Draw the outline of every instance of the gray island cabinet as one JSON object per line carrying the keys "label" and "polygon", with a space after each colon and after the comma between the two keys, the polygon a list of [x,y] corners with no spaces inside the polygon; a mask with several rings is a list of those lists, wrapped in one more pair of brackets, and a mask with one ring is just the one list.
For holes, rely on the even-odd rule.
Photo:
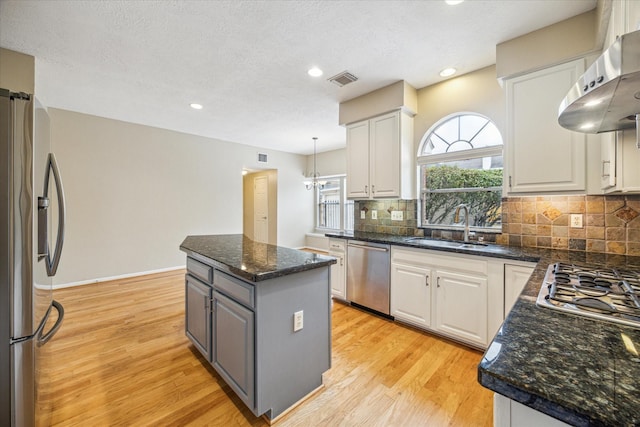
{"label": "gray island cabinet", "polygon": [[187,254],[185,285],[185,331],[187,336],[217,372],[256,416],[264,415],[272,422],[298,402],[322,386],[322,374],[331,367],[330,266],[337,261],[333,258],[267,244],[255,242],[242,235],[209,235],[205,236],[188,236],[179,248]]}

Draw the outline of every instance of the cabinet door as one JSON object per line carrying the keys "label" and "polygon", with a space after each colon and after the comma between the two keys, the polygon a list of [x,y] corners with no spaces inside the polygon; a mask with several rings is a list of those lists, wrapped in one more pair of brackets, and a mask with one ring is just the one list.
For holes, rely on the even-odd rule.
{"label": "cabinet door", "polygon": [[333,252],[329,252],[329,255],[337,259],[337,263],[332,265],[330,270],[331,292],[333,297],[345,300],[347,299],[346,292],[346,273],[345,258],[344,253]]}
{"label": "cabinet door", "polygon": [[205,357],[209,361],[211,361],[211,326],[212,322],[211,309],[212,287],[202,282],[190,275],[186,275],[185,304],[185,333],[195,346]]}
{"label": "cabinet door", "polygon": [[640,193],[640,160],[640,151],[636,146],[636,133],[634,129],[623,130],[616,133],[618,139],[616,156],[617,158],[617,189],[625,192]]}
{"label": "cabinet door", "polygon": [[504,317],[506,317],[518,298],[529,278],[533,272],[534,268],[532,267],[504,264]]}
{"label": "cabinet door", "polygon": [[395,112],[375,118],[370,120],[370,159],[371,195],[374,197],[400,197],[400,125],[399,112]]}
{"label": "cabinet door", "polygon": [[626,18],[626,23],[627,25],[626,32],[631,32],[635,31],[640,30],[640,2],[636,0],[626,0],[627,5]]}
{"label": "cabinet door", "polygon": [[557,122],[559,104],[584,70],[584,60],[580,59],[509,80],[506,87],[507,101],[507,138],[505,146],[507,153],[508,191],[514,193],[543,192],[584,191],[586,187],[586,135],[562,128]]}
{"label": "cabinet door", "polygon": [[250,310],[217,292],[214,291],[212,364],[216,370],[249,408],[253,409],[255,400],[254,345],[254,313]]}
{"label": "cabinet door", "polygon": [[369,180],[369,121],[364,121],[347,126],[347,198],[368,198],[370,193]]}
{"label": "cabinet door", "polygon": [[606,190],[616,186],[616,145],[617,143],[616,132],[609,132],[601,135],[601,153],[600,176],[601,189]]}
{"label": "cabinet door", "polygon": [[437,270],[436,275],[436,304],[435,329],[449,335],[485,347],[487,343],[487,279],[459,273]]}
{"label": "cabinet door", "polygon": [[395,318],[415,325],[421,327],[431,327],[431,288],[430,284],[431,270],[423,267],[410,266],[401,264],[391,264],[391,313]]}

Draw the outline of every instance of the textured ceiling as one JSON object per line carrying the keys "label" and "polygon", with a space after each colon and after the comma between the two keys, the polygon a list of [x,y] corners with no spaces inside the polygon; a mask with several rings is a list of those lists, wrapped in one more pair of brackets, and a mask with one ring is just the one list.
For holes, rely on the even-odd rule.
{"label": "textured ceiling", "polygon": [[[442,1],[119,1],[64,1],[0,0],[0,46],[36,56],[36,90],[44,105],[225,140],[306,155],[313,151],[312,136],[318,136],[318,152],[345,146],[345,130],[338,125],[338,103],[402,79],[418,89],[442,80],[437,72],[450,65],[465,73],[494,64],[496,44],[595,8],[596,0],[513,0],[491,1],[472,0],[450,7]],[[342,89],[326,79],[346,69],[360,79]],[[325,71],[321,78],[312,78],[305,72],[314,65]],[[199,112],[188,106],[192,101],[205,105]]]}

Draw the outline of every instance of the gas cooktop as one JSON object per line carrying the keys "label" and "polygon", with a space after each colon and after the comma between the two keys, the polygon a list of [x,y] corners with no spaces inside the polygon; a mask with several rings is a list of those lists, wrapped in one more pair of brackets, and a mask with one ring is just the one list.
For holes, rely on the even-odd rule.
{"label": "gas cooktop", "polygon": [[542,286],[537,299],[538,306],[575,314],[628,325],[640,328],[640,272],[618,269],[597,267],[563,263],[556,263],[549,266]]}

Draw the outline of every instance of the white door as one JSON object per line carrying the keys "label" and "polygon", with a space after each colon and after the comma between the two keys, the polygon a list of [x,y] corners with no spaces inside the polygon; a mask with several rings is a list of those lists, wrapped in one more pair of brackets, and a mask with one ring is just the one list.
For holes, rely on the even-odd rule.
{"label": "white door", "polygon": [[268,243],[268,177],[264,176],[254,178],[254,241],[264,243]]}

